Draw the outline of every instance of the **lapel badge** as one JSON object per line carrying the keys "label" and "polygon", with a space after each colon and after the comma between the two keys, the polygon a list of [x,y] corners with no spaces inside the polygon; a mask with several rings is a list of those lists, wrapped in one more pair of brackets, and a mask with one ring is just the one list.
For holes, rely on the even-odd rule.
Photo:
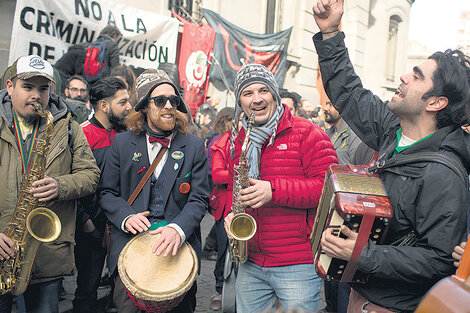
{"label": "lapel badge", "polygon": [[179,160],[183,158],[184,157],[184,153],[181,151],[174,151],[171,155],[172,158],[176,160]]}
{"label": "lapel badge", "polygon": [[140,157],[143,155],[139,152],[134,152],[134,154],[132,160],[132,161],[137,162],[141,161],[140,160]]}
{"label": "lapel badge", "polygon": [[178,163],[175,163],[174,166],[174,170],[177,170],[179,167]]}
{"label": "lapel badge", "polygon": [[189,193],[189,192],[191,189],[191,187],[189,183],[185,182],[186,183],[182,183],[179,187],[179,190],[181,194],[185,194]]}

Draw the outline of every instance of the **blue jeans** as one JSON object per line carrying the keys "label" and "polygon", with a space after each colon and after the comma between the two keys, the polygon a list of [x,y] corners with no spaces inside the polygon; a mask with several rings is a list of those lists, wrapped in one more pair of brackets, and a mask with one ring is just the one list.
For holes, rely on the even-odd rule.
{"label": "blue jeans", "polygon": [[23,313],[23,312],[32,313],[59,313],[59,306],[58,306],[62,284],[63,277],[55,280],[37,284],[29,285],[24,294],[17,298],[18,312]]}
{"label": "blue jeans", "polygon": [[254,263],[249,261],[240,265],[237,278],[236,287],[236,299],[237,313],[247,313],[262,312],[268,308],[275,308],[278,299],[284,310],[296,308],[308,312],[316,312],[317,310],[321,287],[321,280],[317,275],[313,264],[303,264],[274,267],[262,267]]}

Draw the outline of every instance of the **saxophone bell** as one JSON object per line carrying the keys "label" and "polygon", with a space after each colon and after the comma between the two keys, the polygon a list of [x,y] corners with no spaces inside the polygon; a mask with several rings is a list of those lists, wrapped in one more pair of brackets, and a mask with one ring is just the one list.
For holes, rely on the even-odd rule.
{"label": "saxophone bell", "polygon": [[256,222],[252,216],[246,213],[239,213],[235,215],[231,221],[230,226],[230,231],[232,235],[235,240],[244,241],[248,241],[253,237],[256,232],[257,228]]}
{"label": "saxophone bell", "polygon": [[26,226],[29,233],[32,237],[42,243],[51,242],[57,239],[61,232],[61,223],[59,217],[51,210],[47,208],[43,207],[38,207],[32,210],[28,216],[26,222]]}

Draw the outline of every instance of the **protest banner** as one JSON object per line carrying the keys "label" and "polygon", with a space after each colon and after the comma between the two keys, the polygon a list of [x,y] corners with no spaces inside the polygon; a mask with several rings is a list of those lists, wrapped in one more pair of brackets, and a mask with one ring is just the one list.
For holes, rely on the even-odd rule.
{"label": "protest banner", "polygon": [[39,55],[53,64],[65,53],[70,46],[85,43],[90,43],[96,40],[101,30],[108,24],[115,24],[121,31],[124,37],[118,42],[121,63],[144,68],[158,68],[159,63],[172,63],[176,62],[178,30],[179,24],[177,19],[130,7],[111,0],[63,0],[59,1],[51,0],[17,0],[10,47],[9,64],[13,63],[18,57],[29,54],[35,54]]}
{"label": "protest banner", "polygon": [[210,55],[214,45],[215,33],[211,27],[206,23],[201,26],[192,23],[186,20],[175,13],[173,13],[183,24],[183,31],[181,40],[179,60],[179,75],[181,88],[184,88],[184,97],[185,103],[189,105],[193,116],[200,105],[204,103],[207,97],[207,89],[209,84],[208,75],[208,71],[210,67]]}

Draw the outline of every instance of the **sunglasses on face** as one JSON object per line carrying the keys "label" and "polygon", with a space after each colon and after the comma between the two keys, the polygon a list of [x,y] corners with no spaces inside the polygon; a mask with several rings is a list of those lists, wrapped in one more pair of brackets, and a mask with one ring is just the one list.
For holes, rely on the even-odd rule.
{"label": "sunglasses on face", "polygon": [[158,107],[164,107],[166,104],[168,100],[172,106],[172,107],[176,107],[180,105],[181,104],[181,100],[180,97],[176,96],[172,96],[168,97],[164,96],[157,96],[155,97],[149,97],[148,99],[149,103],[152,99],[154,102],[154,104]]}

